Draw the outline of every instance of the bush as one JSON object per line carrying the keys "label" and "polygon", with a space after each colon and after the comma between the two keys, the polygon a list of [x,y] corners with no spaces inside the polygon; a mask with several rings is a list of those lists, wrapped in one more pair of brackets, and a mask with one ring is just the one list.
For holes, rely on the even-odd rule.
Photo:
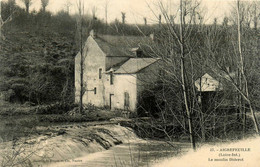
{"label": "bush", "polygon": [[62,103],[57,102],[57,103],[46,105],[42,105],[37,107],[36,110],[36,114],[62,114],[66,113],[71,110],[78,105],[74,104]]}

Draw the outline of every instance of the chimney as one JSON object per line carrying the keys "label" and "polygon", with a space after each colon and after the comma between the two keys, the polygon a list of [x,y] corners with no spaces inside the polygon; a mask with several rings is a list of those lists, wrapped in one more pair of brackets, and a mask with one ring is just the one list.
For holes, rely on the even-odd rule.
{"label": "chimney", "polygon": [[131,51],[136,54],[134,55],[138,58],[139,57],[143,57],[143,52],[141,48],[139,47],[135,47],[137,48],[132,48]]}
{"label": "chimney", "polygon": [[97,36],[97,34],[95,30],[93,28],[90,32],[90,36],[95,39]]}

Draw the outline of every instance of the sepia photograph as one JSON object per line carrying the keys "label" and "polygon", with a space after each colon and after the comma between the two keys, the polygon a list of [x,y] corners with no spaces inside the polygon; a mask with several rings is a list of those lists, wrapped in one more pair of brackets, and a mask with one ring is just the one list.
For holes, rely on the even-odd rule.
{"label": "sepia photograph", "polygon": [[260,26],[260,0],[0,0],[0,167],[260,167]]}

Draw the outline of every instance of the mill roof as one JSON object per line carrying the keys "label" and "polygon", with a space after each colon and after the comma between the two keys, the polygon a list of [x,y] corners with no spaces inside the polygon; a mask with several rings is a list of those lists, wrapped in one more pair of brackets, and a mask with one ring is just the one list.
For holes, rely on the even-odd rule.
{"label": "mill roof", "polygon": [[133,74],[138,72],[154,63],[158,61],[160,59],[150,58],[130,58],[130,59],[120,66],[114,73],[117,74]]}
{"label": "mill roof", "polygon": [[153,42],[151,41],[153,40],[149,37],[139,36],[123,36],[103,35],[98,35],[98,36],[95,40],[103,52],[109,57],[133,57],[135,56],[132,49],[135,48],[139,47],[145,44]]}

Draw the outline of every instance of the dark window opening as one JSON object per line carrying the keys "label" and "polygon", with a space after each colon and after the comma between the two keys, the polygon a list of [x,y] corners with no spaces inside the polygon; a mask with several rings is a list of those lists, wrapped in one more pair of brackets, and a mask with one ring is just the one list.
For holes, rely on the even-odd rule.
{"label": "dark window opening", "polygon": [[110,94],[109,97],[109,107],[111,111],[113,107],[112,108],[113,100],[112,102],[114,94]]}
{"label": "dark window opening", "polygon": [[96,86],[94,89],[94,94],[98,93],[97,92]]}
{"label": "dark window opening", "polygon": [[113,85],[113,74],[114,73],[110,72],[110,85]]}
{"label": "dark window opening", "polygon": [[136,53],[137,58],[138,57],[142,57],[143,53],[141,50],[137,50]]}
{"label": "dark window opening", "polygon": [[124,106],[125,110],[129,110],[129,104],[130,106],[129,102],[130,104],[129,98],[129,94],[130,93],[126,92],[124,94]]}
{"label": "dark window opening", "polygon": [[102,79],[102,68],[100,68],[99,71],[99,79]]}

